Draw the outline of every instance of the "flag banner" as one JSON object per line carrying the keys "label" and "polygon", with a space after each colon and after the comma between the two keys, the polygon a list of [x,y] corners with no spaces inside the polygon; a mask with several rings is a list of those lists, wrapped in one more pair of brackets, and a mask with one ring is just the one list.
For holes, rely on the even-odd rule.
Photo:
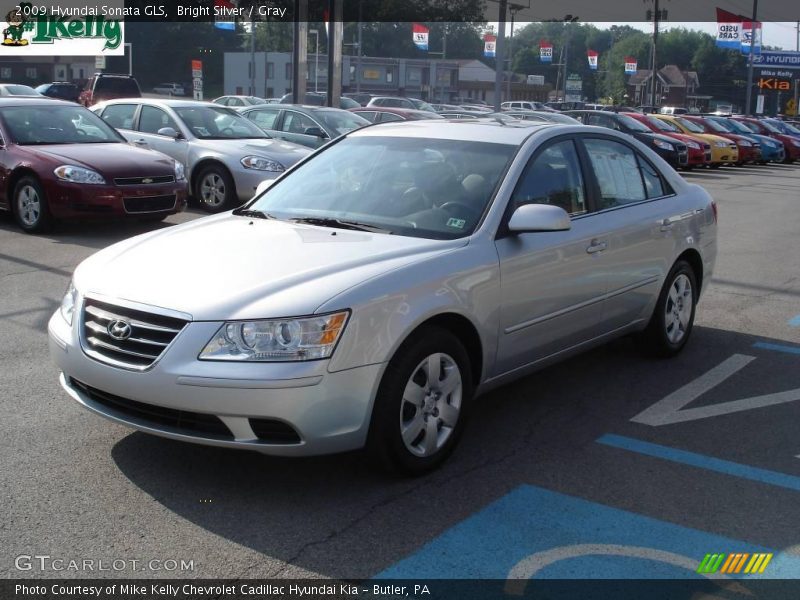
{"label": "flag banner", "polygon": [[743,21],[742,26],[741,52],[744,54],[749,54],[752,46],[753,55],[761,54],[762,39],[762,28],[760,22]]}
{"label": "flag banner", "polygon": [[637,71],[637,59],[633,57],[625,57],[625,74],[635,74]]}
{"label": "flag banner", "polygon": [[495,57],[496,53],[496,36],[487,33],[484,37],[484,57]]}
{"label": "flag banner", "polygon": [[590,70],[597,70],[598,66],[598,57],[599,55],[597,51],[589,49],[587,52],[587,57]]}
{"label": "flag banner", "polygon": [[717,29],[716,46],[723,48],[739,50],[741,45],[742,31],[742,21],[747,20],[740,15],[716,8],[717,18]]}
{"label": "flag banner", "polygon": [[423,25],[418,23],[413,23],[412,28],[412,39],[417,48],[421,50],[428,51],[428,45],[429,29]]}
{"label": "flag banner", "polygon": [[234,4],[227,0],[214,0],[214,13],[215,17],[214,26],[219,29],[235,31],[235,22],[230,20],[229,14],[233,14]]}
{"label": "flag banner", "polygon": [[553,47],[551,43],[545,40],[542,40],[539,45],[540,57],[540,62],[545,63],[551,63],[553,56]]}

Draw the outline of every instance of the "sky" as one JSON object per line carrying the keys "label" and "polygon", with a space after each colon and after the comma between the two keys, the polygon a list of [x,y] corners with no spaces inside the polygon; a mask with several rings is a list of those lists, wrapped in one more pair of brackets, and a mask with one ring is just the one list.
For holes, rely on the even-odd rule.
{"label": "sky", "polygon": [[[796,22],[763,22],[762,37],[762,43],[787,50],[796,50],[797,39]],[[681,27],[692,30],[702,30],[716,37],[717,29],[716,22],[698,22],[672,23],[667,21],[660,24],[660,31]],[[629,23],[591,23],[599,28],[606,29],[614,25],[627,25],[652,34],[652,24],[644,22],[631,22]],[[526,24],[517,22],[513,28],[517,31]],[[506,23],[506,35],[510,30],[510,23]],[[496,28],[497,23],[489,23]]]}

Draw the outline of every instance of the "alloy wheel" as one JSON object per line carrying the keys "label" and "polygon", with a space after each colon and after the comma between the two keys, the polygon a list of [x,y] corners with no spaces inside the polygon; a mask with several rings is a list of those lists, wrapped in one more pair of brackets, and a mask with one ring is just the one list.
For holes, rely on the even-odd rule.
{"label": "alloy wheel", "polygon": [[681,273],[672,281],[665,306],[665,326],[667,339],[673,344],[679,343],[686,334],[691,318],[693,306],[693,293],[691,281],[687,275]]}
{"label": "alloy wheel", "polygon": [[225,203],[226,191],[226,187],[223,179],[219,174],[211,172],[204,176],[200,184],[200,193],[202,201],[206,204],[216,207],[220,206]]}
{"label": "alloy wheel", "polygon": [[31,227],[35,226],[38,222],[41,216],[41,201],[38,192],[33,186],[25,185],[19,191],[17,197],[17,209],[19,217],[24,224]]}

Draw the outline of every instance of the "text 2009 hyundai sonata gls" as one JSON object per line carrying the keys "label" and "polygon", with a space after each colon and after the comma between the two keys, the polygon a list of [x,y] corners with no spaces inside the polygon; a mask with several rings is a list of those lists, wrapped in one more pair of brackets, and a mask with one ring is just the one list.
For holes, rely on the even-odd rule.
{"label": "text 2009 hyundai sonata gls", "polygon": [[[170,438],[288,456],[338,452],[363,447],[401,471],[420,472],[438,465],[456,445],[470,402],[479,393],[610,338],[633,332],[646,350],[665,356],[678,353],[689,339],[699,294],[711,275],[716,253],[716,206],[703,188],[686,183],[653,152],[629,137],[607,129],[526,122],[419,122],[368,127],[340,138],[278,179],[266,192],[238,210],[132,238],[101,251],[81,264],[49,326],[52,356],[60,368],[63,388],[83,406],[112,420]],[[178,247],[184,255],[203,254],[205,261],[163,262]]]}

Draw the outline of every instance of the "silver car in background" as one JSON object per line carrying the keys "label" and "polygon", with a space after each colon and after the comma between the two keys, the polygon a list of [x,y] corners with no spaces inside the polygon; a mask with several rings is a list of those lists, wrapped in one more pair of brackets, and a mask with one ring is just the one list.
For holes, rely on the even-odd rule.
{"label": "silver car in background", "polygon": [[[137,236],[102,250],[79,265],[61,305],[49,322],[50,349],[66,393],[86,408],[119,423],[168,438],[287,456],[330,453],[365,447],[383,463],[406,473],[419,473],[438,466],[455,447],[474,397],[551,363],[622,335],[633,334],[643,350],[663,357],[679,353],[691,335],[697,301],[711,277],[716,254],[716,206],[704,188],[686,182],[656,154],[629,136],[604,128],[518,121],[424,121],[369,126],[332,141],[238,210]],[[208,257],[176,266],[163,258],[176,250]]]}
{"label": "silver car in background", "polygon": [[235,207],[250,199],[261,181],[275,178],[311,152],[308,148],[288,142],[272,139],[258,127],[232,109],[211,103],[188,100],[161,100],[137,98],[115,100],[99,103],[91,109],[135,145],[160,151],[185,165],[192,195],[210,212],[217,212]]}

